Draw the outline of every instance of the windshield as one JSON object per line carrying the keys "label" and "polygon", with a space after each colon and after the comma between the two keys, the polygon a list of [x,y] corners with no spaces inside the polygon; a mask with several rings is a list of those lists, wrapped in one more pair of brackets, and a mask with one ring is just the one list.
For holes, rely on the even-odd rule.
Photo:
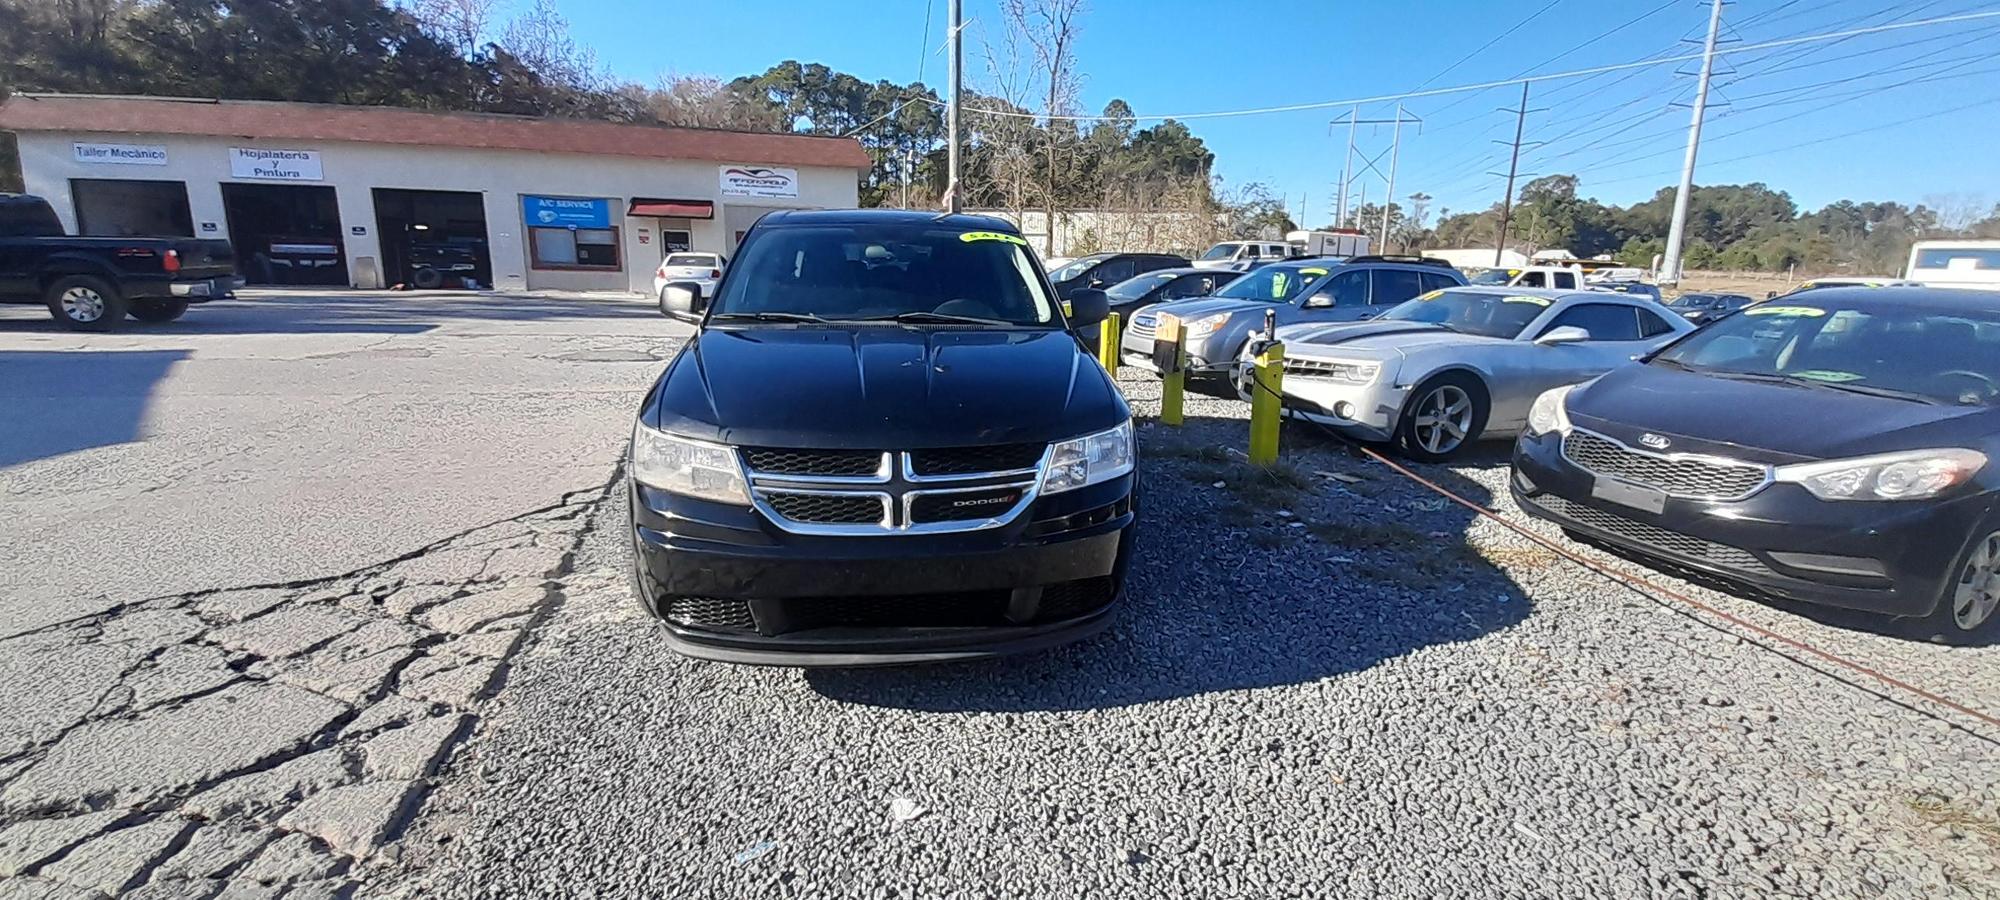
{"label": "windshield", "polygon": [[711,317],[773,315],[811,316],[834,320],[880,318],[917,313],[985,319],[1007,324],[1038,325],[1057,322],[1057,314],[1036,272],[1025,241],[1014,235],[992,232],[969,232],[920,226],[829,225],[784,227],[757,232],[746,245],[711,309]]}
{"label": "windshield", "polygon": [[1103,256],[1087,256],[1069,262],[1049,273],[1050,280],[1057,282],[1069,281],[1082,275],[1103,260]]}
{"label": "windshield", "polygon": [[1679,309],[1707,309],[1719,306],[1719,299],[1704,295],[1684,295],[1666,302],[1667,306]]}
{"label": "windshield", "polygon": [[1492,286],[1506,286],[1511,282],[1512,278],[1519,274],[1519,270],[1497,269],[1489,269],[1472,276],[1468,279],[1470,284]]}
{"label": "windshield", "polygon": [[1774,303],[1750,308],[1720,320],[1654,357],[1652,363],[1723,375],[1780,377],[1800,382],[1907,395],[1945,404],[1993,405],[2000,396],[2000,312],[1972,309],[1913,308],[1892,303],[1816,301],[1805,303]]}
{"label": "windshield", "polygon": [[1199,258],[1203,260],[1225,260],[1233,257],[1241,245],[1236,243],[1222,243],[1214,246]]}
{"label": "windshield", "polygon": [[1131,301],[1140,299],[1152,290],[1179,277],[1178,273],[1160,273],[1156,272],[1139,275],[1106,289],[1106,293],[1113,301]]}
{"label": "windshield", "polygon": [[1217,297],[1265,302],[1286,302],[1295,297],[1305,288],[1327,274],[1328,268],[1321,266],[1278,265],[1256,269],[1235,280],[1213,296]]}
{"label": "windshield", "polygon": [[715,267],[716,259],[711,256],[699,254],[673,254],[666,259],[665,265],[677,267]]}
{"label": "windshield", "polygon": [[1457,332],[1506,339],[1514,339],[1554,301],[1545,298],[1447,290],[1432,292],[1398,305],[1383,314],[1379,319],[1437,324]]}

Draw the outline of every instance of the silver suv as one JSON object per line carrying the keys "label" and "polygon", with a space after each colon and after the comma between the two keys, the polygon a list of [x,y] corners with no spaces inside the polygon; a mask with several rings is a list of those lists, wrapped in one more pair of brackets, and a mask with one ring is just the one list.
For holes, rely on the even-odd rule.
{"label": "silver suv", "polygon": [[1252,334],[1262,329],[1267,311],[1275,314],[1277,325],[1348,322],[1371,318],[1391,307],[1432,291],[1466,284],[1464,276],[1446,262],[1411,257],[1364,256],[1345,260],[1307,258],[1263,266],[1245,274],[1211,297],[1188,299],[1146,307],[1134,315],[1121,341],[1121,357],[1127,364],[1154,369],[1151,358],[1158,317],[1171,314],[1182,320],[1190,378],[1213,388],[1226,386],[1232,381],[1240,353]]}

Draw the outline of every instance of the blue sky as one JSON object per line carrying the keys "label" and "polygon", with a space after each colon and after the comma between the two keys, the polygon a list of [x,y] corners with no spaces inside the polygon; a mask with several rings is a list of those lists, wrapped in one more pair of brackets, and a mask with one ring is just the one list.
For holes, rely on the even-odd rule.
{"label": "blue sky", "polygon": [[[1406,0],[1389,4],[1302,0],[1265,6],[1204,0],[1092,0],[1084,18],[1078,51],[1088,112],[1121,97],[1143,116],[1306,103],[1584,68],[1697,50],[1708,7],[1699,0]],[[2000,18],[1853,38],[1840,43],[1748,52],[1723,58],[1697,178],[1700,183],[1768,182],[1810,209],[1844,198],[1993,204],[2000,199],[2000,175],[1989,150],[2000,136]],[[564,0],[575,34],[619,77],[649,82],[662,71],[734,77],[789,58],[822,63],[864,78],[908,82],[919,75],[942,90],[945,0],[678,0],[670,10],[628,0]],[[1524,173],[1578,173],[1584,194],[1622,204],[1645,198],[1677,178],[1688,116],[1695,62],[1534,86],[1525,139],[1547,141],[1524,155]],[[1500,199],[1504,169],[1513,116],[1495,109],[1518,101],[1518,87],[1409,101],[1407,111],[1426,120],[1421,131],[1406,125],[1396,195],[1433,194],[1432,210],[1482,208]],[[1218,170],[1231,186],[1263,181],[1315,225],[1327,220],[1346,145],[1344,126],[1327,133],[1338,109],[1188,122],[1218,155]],[[1725,39],[1738,44],[2000,8],[1996,0],[1737,0],[1724,9]],[[997,42],[1003,26],[997,0],[966,0],[968,74],[973,87],[987,81],[981,41]],[[1362,126],[1358,145],[1368,156],[1389,148],[1389,129]],[[1372,172],[1356,180],[1354,192],[1379,201],[1384,181]],[[1393,117],[1392,103],[1362,108],[1363,118]],[[1525,25],[1483,50],[1478,48],[1526,20]]]}

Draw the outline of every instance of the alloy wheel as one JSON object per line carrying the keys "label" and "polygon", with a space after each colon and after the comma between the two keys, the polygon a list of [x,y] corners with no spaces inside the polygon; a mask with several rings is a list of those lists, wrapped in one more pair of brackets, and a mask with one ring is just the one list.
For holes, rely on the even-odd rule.
{"label": "alloy wheel", "polygon": [[1958,580],[1953,602],[1953,618],[1959,629],[1971,631],[1985,624],[2000,606],[2000,532],[1996,532],[1983,539],[1968,561]]}
{"label": "alloy wheel", "polygon": [[65,315],[78,322],[95,322],[105,314],[106,302],[102,295],[89,287],[75,286],[64,291],[59,299]]}
{"label": "alloy wheel", "polygon": [[1434,454],[1445,454],[1456,450],[1467,438],[1472,426],[1473,412],[1472,401],[1466,391],[1456,385],[1442,385],[1427,395],[1416,407],[1413,431],[1418,443],[1425,451]]}

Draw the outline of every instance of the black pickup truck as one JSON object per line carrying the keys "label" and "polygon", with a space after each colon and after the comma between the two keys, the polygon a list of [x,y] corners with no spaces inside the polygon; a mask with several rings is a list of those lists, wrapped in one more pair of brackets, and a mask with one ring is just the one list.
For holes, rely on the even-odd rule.
{"label": "black pickup truck", "polygon": [[228,241],[165,237],[67,237],[58,218],[46,200],[32,195],[0,194],[0,303],[44,303],[58,322],[73,331],[110,331],[122,326],[128,315],[144,321],[163,322],[179,318],[191,303],[203,302],[227,294],[243,282],[236,276],[232,250]]}

